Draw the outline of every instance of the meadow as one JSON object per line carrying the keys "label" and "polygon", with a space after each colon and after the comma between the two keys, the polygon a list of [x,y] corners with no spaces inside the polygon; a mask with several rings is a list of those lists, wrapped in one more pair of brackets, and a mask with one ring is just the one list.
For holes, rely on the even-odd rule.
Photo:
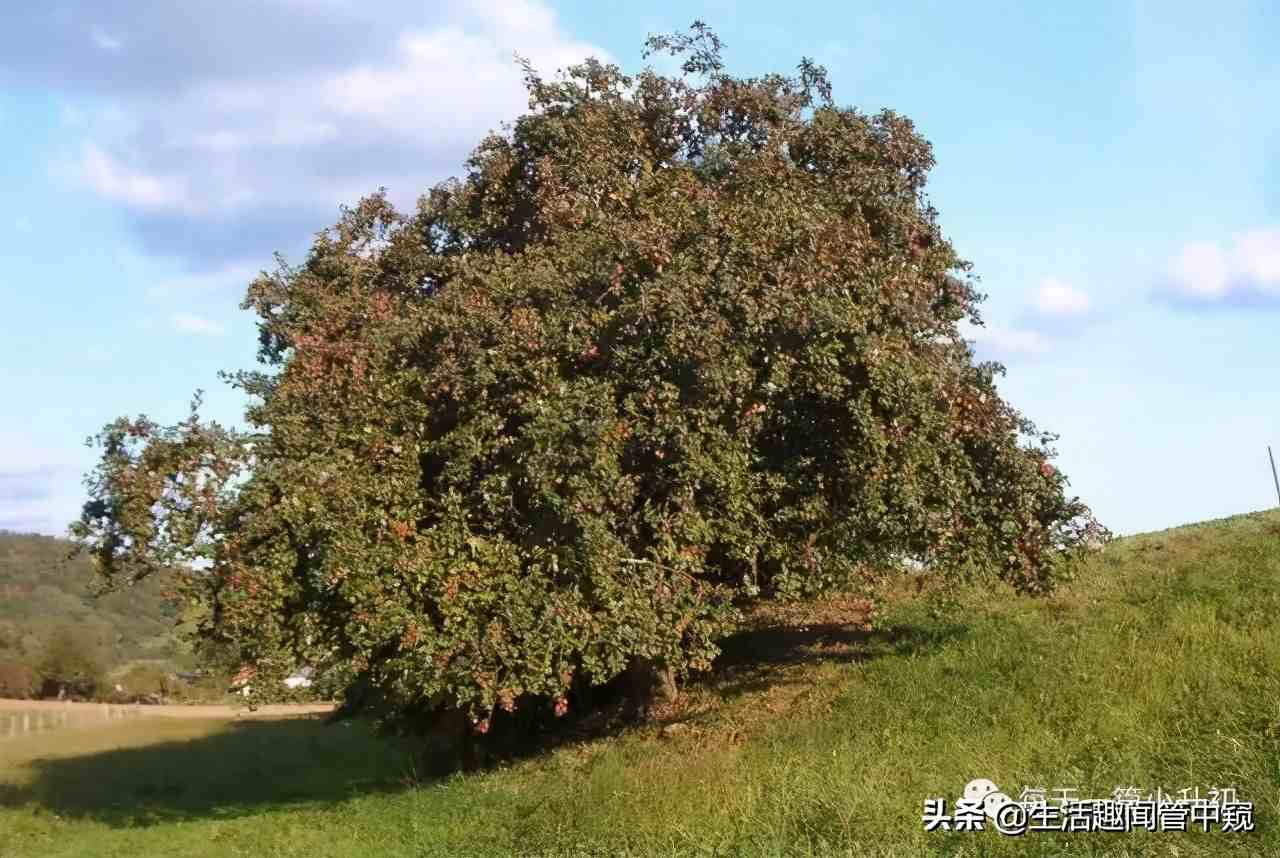
{"label": "meadow", "polygon": [[[360,721],[329,726],[314,719],[136,719],[0,741],[0,856],[291,856],[548,855],[1165,856],[1280,856],[1280,514],[1270,512],[1125,538],[1086,560],[1070,583],[1045,600],[970,588],[944,603],[928,596],[894,598],[870,630],[825,606],[730,641],[721,668],[688,688],[684,708],[663,722],[637,727],[571,725],[544,750],[497,763],[483,772],[433,777],[418,769],[411,744],[374,738]],[[925,798],[955,799],[967,781],[986,776],[1015,797],[1022,786],[1073,787],[1084,797],[1108,797],[1118,785],[1167,790],[1232,786],[1254,806],[1254,832],[1031,833],[1015,839],[994,832],[925,832],[921,817]]]}

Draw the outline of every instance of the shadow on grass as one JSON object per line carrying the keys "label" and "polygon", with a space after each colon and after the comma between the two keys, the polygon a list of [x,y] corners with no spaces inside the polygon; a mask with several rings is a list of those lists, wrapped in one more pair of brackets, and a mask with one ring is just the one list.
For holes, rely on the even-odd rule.
{"label": "shadow on grass", "polygon": [[89,818],[112,827],[146,826],[193,819],[232,818],[280,807],[312,803],[329,804],[363,794],[402,789],[409,759],[402,744],[376,739],[362,722],[327,725],[315,717],[282,720],[238,721],[204,737],[115,749],[71,757],[33,759],[25,764],[31,776],[29,785],[0,785],[0,806],[39,805],[64,817]]}
{"label": "shadow on grass", "polygon": [[855,663],[893,655],[924,654],[935,650],[950,641],[962,638],[968,634],[968,627],[958,624],[933,624],[926,626],[903,624],[877,629],[834,623],[820,623],[809,625],[773,625],[739,632],[721,642],[722,653],[710,675],[703,680],[715,686],[722,695],[731,696],[764,690],[780,681],[785,668],[824,662]]}
{"label": "shadow on grass", "polygon": [[[283,720],[233,722],[204,737],[114,749],[72,757],[35,759],[25,764],[31,775],[29,786],[0,785],[0,807],[36,804],[67,818],[89,818],[112,827],[146,826],[197,819],[232,818],[305,804],[329,805],[360,795],[395,792],[458,771],[462,760],[452,736],[439,736],[418,743],[376,737],[366,723],[356,720],[331,724],[315,717]],[[785,668],[823,661],[863,661],[887,655],[928,652],[965,633],[963,626],[899,626],[873,631],[835,623],[807,626],[758,628],[731,636],[723,642],[723,654],[712,671],[691,681],[690,688],[730,698],[776,685],[805,683],[805,675]],[[605,686],[576,702],[574,716],[560,720],[539,717],[534,729],[495,729],[483,753],[481,765],[535,757],[559,746],[614,736],[631,726],[619,689]]]}
{"label": "shadow on grass", "polygon": [[[737,633],[719,642],[722,650],[711,671],[689,678],[682,699],[708,695],[728,700],[778,687],[792,687],[814,682],[814,674],[796,668],[808,665],[863,662],[886,656],[928,653],[969,634],[968,626],[953,623],[899,624],[880,629],[870,629],[857,624],[834,622],[807,624],[785,623],[761,624]],[[628,717],[623,687],[617,682],[593,691],[574,717],[549,724],[519,745],[492,748],[491,758],[512,761],[546,752],[558,746],[606,738],[635,724]],[[689,715],[679,702],[673,707],[655,712],[653,721],[658,724],[682,720]]]}

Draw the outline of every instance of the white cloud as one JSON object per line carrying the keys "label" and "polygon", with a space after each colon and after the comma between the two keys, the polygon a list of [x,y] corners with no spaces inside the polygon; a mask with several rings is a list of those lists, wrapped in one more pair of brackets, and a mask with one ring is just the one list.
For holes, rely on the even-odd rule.
{"label": "white cloud", "polygon": [[1219,242],[1203,241],[1188,243],[1181,248],[1170,266],[1166,290],[1178,297],[1202,303],[1223,303],[1237,300],[1258,299],[1272,300],[1280,299],[1280,227],[1265,227],[1245,231],[1234,236],[1227,250]]}
{"label": "white cloud", "polygon": [[1078,318],[1089,313],[1093,305],[1088,294],[1056,278],[1045,278],[1035,294],[1034,306],[1037,313],[1045,318]]}
{"label": "white cloud", "polygon": [[973,343],[980,356],[999,359],[1035,357],[1048,353],[1069,334],[1079,332],[1085,324],[1096,320],[1094,304],[1089,294],[1058,278],[1045,277],[1031,295],[1030,300],[1013,317],[1016,321],[1010,325],[990,324],[980,327],[965,325],[961,333]]}
{"label": "white cloud", "polygon": [[89,142],[84,147],[78,170],[80,177],[90,188],[103,197],[135,208],[147,210],[181,210],[188,207],[179,179],[148,174],[130,168],[95,144]]}
{"label": "white cloud", "polygon": [[[512,0],[498,4],[468,0],[444,6],[397,1],[377,11],[343,0],[275,0],[229,4],[200,53],[159,55],[193,35],[189,17],[125,3],[115,27],[152,27],[158,36],[120,53],[119,91],[86,75],[83,93],[71,88],[68,99],[94,93],[93,103],[109,105],[127,116],[127,121],[65,106],[62,120],[86,140],[73,172],[84,187],[134,213],[147,250],[213,269],[295,247],[336,218],[337,209],[385,185],[396,204],[407,208],[431,185],[462,170],[467,157],[483,135],[527,111],[527,95],[515,54],[525,56],[546,76],[593,55],[608,62],[608,53],[569,34],[545,0]],[[267,40],[270,32],[293,43],[241,61],[246,44]],[[94,30],[101,49],[117,50],[122,44],[114,35]],[[157,67],[174,68],[170,76],[154,74]]]}
{"label": "white cloud", "polygon": [[207,88],[211,103],[227,114],[228,121],[254,119],[249,128],[258,128],[257,112],[288,111],[275,119],[297,129],[332,131],[337,128],[412,139],[420,145],[447,144],[457,152],[457,168],[481,135],[527,110],[527,95],[514,54],[525,56],[546,74],[594,55],[606,60],[609,54],[587,43],[572,39],[560,29],[551,10],[539,3],[518,1],[505,4],[462,4],[469,14],[464,22],[429,28],[409,28],[401,32],[385,57],[313,77],[280,81],[214,82]]}
{"label": "white cloud", "polygon": [[118,53],[123,47],[122,42],[118,39],[96,29],[92,31],[91,36],[93,43],[101,50],[112,53]]}
{"label": "white cloud", "polygon": [[1179,289],[1187,295],[1204,298],[1220,298],[1227,292],[1230,269],[1228,261],[1220,246],[1211,242],[1197,242],[1186,245],[1177,256],[1173,268],[1174,277]]}
{"label": "white cloud", "polygon": [[1235,244],[1235,262],[1242,277],[1265,291],[1280,292],[1280,227],[1249,230],[1237,237]]}
{"label": "white cloud", "polygon": [[220,324],[191,313],[175,313],[170,317],[170,322],[173,329],[181,333],[197,335],[216,336],[224,333],[224,326]]}
{"label": "white cloud", "polygon": [[987,325],[980,327],[971,327],[963,333],[965,338],[976,344],[979,351],[989,353],[995,357],[1010,356],[1031,356],[1043,354],[1049,348],[1049,338],[1041,332],[1024,328]]}

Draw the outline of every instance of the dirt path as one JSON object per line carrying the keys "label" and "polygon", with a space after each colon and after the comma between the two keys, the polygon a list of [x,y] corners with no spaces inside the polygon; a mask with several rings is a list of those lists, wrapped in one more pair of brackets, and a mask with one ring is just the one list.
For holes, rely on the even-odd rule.
{"label": "dirt path", "polygon": [[198,719],[274,718],[327,713],[333,711],[334,705],[326,703],[310,704],[280,704],[263,706],[254,711],[239,706],[202,704],[188,705],[163,705],[84,703],[77,702],[0,699],[0,713],[23,711],[30,712],[63,712],[81,714],[101,714],[106,717],[108,711],[115,713],[126,711],[136,715]]}

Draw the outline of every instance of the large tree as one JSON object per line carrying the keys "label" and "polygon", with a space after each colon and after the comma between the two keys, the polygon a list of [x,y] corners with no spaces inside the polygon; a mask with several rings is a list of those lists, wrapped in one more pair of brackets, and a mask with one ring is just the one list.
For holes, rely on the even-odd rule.
{"label": "large tree", "polygon": [[1051,464],[1050,442],[996,392],[997,364],[977,363],[957,325],[978,319],[979,294],[923,194],[932,151],[906,118],[888,111],[871,116],[834,104],[824,69],[804,60],[795,76],[732,77],[723,70],[718,38],[698,23],[688,33],[649,39],[648,48],[683,57],[683,72],[671,78],[647,69],[633,76],[590,59],[549,81],[525,65],[530,111],[477,146],[464,176],[429,190],[412,214],[396,212],[381,193],[364,200],[316,240],[305,263],[257,279],[244,302],[259,315],[261,370],[231,377],[250,396],[244,433],[191,419],[171,428],[122,418],[96,438],[104,450],[77,533],[111,581],[180,568],[189,597],[209,608],[205,636],[235,648],[269,680],[301,661],[329,660],[350,668],[366,704],[397,723],[445,705],[465,710],[483,733],[495,711],[538,700],[562,714],[579,683],[603,683],[629,670],[667,690],[686,671],[707,668],[744,605],[756,599],[810,595],[920,561],[940,576],[995,576],[1039,593],[1097,525]]}

